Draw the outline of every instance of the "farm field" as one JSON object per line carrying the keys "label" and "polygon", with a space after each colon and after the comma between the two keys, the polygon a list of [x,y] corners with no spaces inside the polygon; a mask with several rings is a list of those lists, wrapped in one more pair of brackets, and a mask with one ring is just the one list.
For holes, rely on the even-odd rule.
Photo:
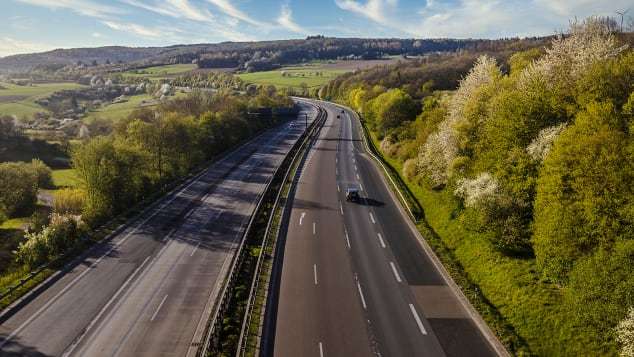
{"label": "farm field", "polygon": [[193,64],[176,64],[172,65],[169,65],[150,67],[142,69],[133,70],[121,73],[125,76],[140,78],[147,78],[151,80],[158,80],[177,75],[186,73],[197,69],[197,65]]}
{"label": "farm field", "polygon": [[119,103],[109,104],[95,111],[88,113],[84,119],[84,122],[89,123],[98,118],[115,121],[126,117],[136,109],[146,105],[149,106],[153,106],[155,102],[154,98],[151,95],[144,94],[127,97],[127,101]]}
{"label": "farm field", "polygon": [[82,85],[75,83],[47,83],[35,84],[31,86],[20,86],[12,84],[0,82],[0,86],[5,89],[0,89],[0,115],[30,116],[38,112],[46,111],[47,110],[34,102],[38,99],[46,97],[57,91],[63,90],[80,88]]}
{"label": "farm field", "polygon": [[284,67],[276,70],[259,72],[237,74],[244,82],[260,85],[273,85],[280,88],[300,87],[303,82],[310,88],[318,87],[328,82],[338,76],[344,73],[376,66],[393,64],[404,59],[401,58],[392,58],[383,60],[369,60],[329,61],[325,62],[319,61],[315,61],[308,64]]}

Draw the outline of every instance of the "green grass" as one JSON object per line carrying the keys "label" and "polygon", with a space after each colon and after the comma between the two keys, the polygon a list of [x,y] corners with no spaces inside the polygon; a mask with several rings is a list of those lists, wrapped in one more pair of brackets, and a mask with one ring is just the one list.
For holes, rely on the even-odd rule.
{"label": "green grass", "polygon": [[88,123],[98,118],[114,121],[125,118],[136,109],[140,108],[143,101],[149,102],[155,100],[152,96],[145,94],[128,97],[126,102],[107,105],[95,111],[89,113],[83,120]]}
{"label": "green grass", "polygon": [[[0,83],[0,85],[7,89],[0,89],[0,115],[15,115],[19,117],[26,116],[31,116],[36,113],[48,110],[35,103],[36,100],[47,97],[57,91],[68,89],[75,89],[83,86],[75,83],[50,83],[36,84],[32,86],[19,86],[7,83]],[[21,98],[9,98],[15,96],[23,97]]]}
{"label": "green grass", "polygon": [[[541,280],[534,259],[507,257],[497,251],[488,240],[486,234],[470,230],[461,219],[459,203],[450,192],[433,190],[426,183],[410,181],[401,176],[425,210],[425,221],[421,222],[418,227],[472,303],[476,307],[492,329],[497,332],[498,336],[508,346],[513,337],[504,334],[498,327],[505,325],[519,337],[519,350],[516,354],[533,354],[541,356],[566,356],[599,355],[606,354],[601,349],[596,337],[582,326],[574,326],[572,313],[564,304],[561,290],[556,286]],[[385,156],[385,160],[393,166],[398,172],[402,172],[402,162]],[[481,301],[477,301],[470,292],[469,283],[474,284]],[[378,146],[378,140],[373,136],[374,143]],[[461,272],[455,272],[452,267],[457,267]],[[467,282],[460,275],[465,273]],[[522,347],[523,343],[527,345],[528,349]]]}
{"label": "green grass", "polygon": [[27,222],[28,224],[28,217],[21,217],[19,218],[13,218],[8,220],[4,222],[0,225],[0,230],[14,230],[21,229]]}
{"label": "green grass", "polygon": [[54,186],[58,188],[62,188],[66,187],[70,188],[79,187],[79,180],[74,169],[61,169],[59,170],[53,170],[52,177]]}
{"label": "green grass", "polygon": [[135,70],[128,71],[121,73],[125,76],[140,78],[161,79],[169,76],[173,76],[186,73],[191,71],[197,68],[197,65],[193,64],[176,64],[172,65],[168,65],[151,67]]}
{"label": "green grass", "polygon": [[[260,85],[273,85],[279,88],[292,87],[300,87],[301,83],[306,83],[311,88],[318,87],[326,83],[347,71],[342,69],[325,69],[317,65],[310,65],[306,66],[301,66],[285,67],[277,70],[271,71],[247,73],[237,75],[245,82]],[[316,72],[321,72],[324,76],[317,76]],[[281,76],[284,71],[289,76]]]}

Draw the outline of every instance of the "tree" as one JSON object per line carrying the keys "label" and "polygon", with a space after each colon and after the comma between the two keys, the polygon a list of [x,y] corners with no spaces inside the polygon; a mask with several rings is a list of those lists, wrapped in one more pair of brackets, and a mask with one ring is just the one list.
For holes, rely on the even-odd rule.
{"label": "tree", "polygon": [[407,121],[415,120],[417,112],[416,104],[408,94],[400,89],[392,89],[374,98],[369,105],[370,111],[367,115],[374,123],[379,130],[384,133],[388,130],[395,128]]}
{"label": "tree", "polygon": [[634,160],[631,140],[620,129],[619,117],[611,103],[593,103],[576,117],[574,124],[565,129],[556,140],[540,171],[535,204],[535,231],[533,242],[538,263],[546,275],[558,281],[564,280],[578,257],[590,254],[600,246],[610,246],[615,240],[634,238],[634,234],[628,222],[632,222],[634,210],[633,203],[629,198],[633,197],[634,191],[631,184],[634,180]]}

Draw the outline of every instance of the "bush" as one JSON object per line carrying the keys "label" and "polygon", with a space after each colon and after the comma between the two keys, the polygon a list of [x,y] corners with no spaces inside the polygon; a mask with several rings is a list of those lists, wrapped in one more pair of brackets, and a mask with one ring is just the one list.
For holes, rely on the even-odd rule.
{"label": "bush", "polygon": [[52,213],[49,225],[40,232],[27,233],[25,236],[25,241],[20,244],[18,248],[16,257],[18,261],[27,265],[32,268],[51,261],[59,257],[73,248],[77,246],[81,237],[86,231],[86,226],[78,216],[53,214]]}
{"label": "bush", "polygon": [[38,185],[37,178],[29,164],[19,163],[0,163],[0,206],[4,207],[4,211],[7,216],[12,217],[18,214],[29,215],[33,210],[37,202],[37,195]]}
{"label": "bush", "polygon": [[80,189],[62,189],[57,191],[54,195],[53,208],[54,212],[60,214],[73,214],[78,215],[82,213],[86,202],[86,196],[84,191]]}
{"label": "bush", "polygon": [[33,172],[36,177],[38,186],[40,188],[53,188],[52,172],[50,168],[39,159],[33,159],[30,165]]}

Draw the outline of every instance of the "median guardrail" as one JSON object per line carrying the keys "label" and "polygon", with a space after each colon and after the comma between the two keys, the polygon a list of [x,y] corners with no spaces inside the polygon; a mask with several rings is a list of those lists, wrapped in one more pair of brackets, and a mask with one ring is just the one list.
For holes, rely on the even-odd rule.
{"label": "median guardrail", "polygon": [[[265,188],[258,198],[256,206],[242,237],[240,244],[232,259],[229,272],[224,280],[222,291],[214,306],[212,317],[206,327],[202,347],[197,352],[196,356],[207,356],[220,348],[220,335],[222,325],[232,301],[232,293],[238,282],[240,270],[249,252],[245,249],[249,238],[252,233],[256,218],[263,208],[264,201],[271,188],[272,184],[279,176],[283,169],[286,169],[282,178],[282,184],[287,178],[293,163],[302,149],[314,134],[325,118],[323,110],[318,107],[318,116],[304,132],[289,151],[282,162],[275,171]],[[251,276],[250,289],[244,316],[242,320],[242,325],[236,350],[238,354],[242,351],[246,339],[247,327],[251,318],[255,297],[254,293],[258,288],[257,278],[261,272],[264,249],[268,241],[273,215],[272,213],[269,217],[259,252],[254,272]],[[276,194],[274,204],[271,212],[274,212],[279,202],[280,194],[283,183]]]}

